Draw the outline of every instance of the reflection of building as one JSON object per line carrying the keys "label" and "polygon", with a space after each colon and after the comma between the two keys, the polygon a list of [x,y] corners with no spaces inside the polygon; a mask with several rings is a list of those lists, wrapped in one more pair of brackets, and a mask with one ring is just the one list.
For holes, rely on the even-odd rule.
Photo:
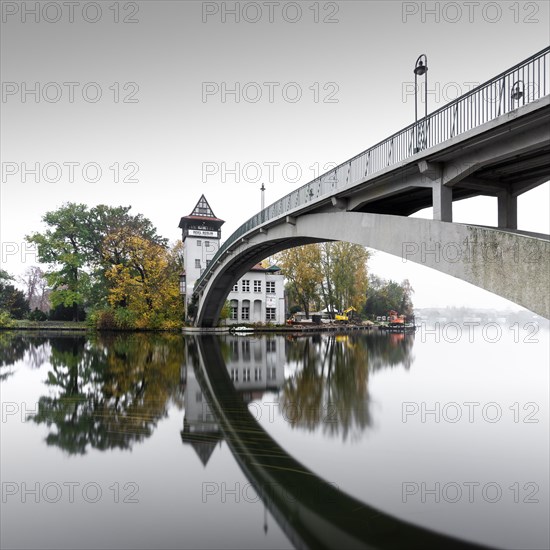
{"label": "reflection of building", "polygon": [[[276,266],[266,268],[258,264],[242,277],[234,286],[228,297],[231,309],[228,324],[245,323],[266,323],[285,324],[284,278]],[[221,236],[221,227],[225,222],[215,216],[203,194],[190,215],[181,218],[179,226],[182,230],[183,252],[185,271],[184,280],[181,284],[181,292],[185,294],[187,303],[190,301],[195,283],[212,260],[219,248]]]}
{"label": "reflection of building", "polygon": [[[266,391],[276,391],[283,385],[284,379],[285,351],[284,340],[280,338],[254,338],[247,336],[226,337],[221,346],[227,346],[226,368],[237,390],[242,395],[244,402],[260,399]],[[181,375],[182,381],[185,385],[184,397],[185,409],[184,425],[181,434],[182,442],[192,445],[202,463],[206,465],[216,445],[222,438],[220,430],[209,408],[192,368],[186,368],[191,360],[187,359]]]}

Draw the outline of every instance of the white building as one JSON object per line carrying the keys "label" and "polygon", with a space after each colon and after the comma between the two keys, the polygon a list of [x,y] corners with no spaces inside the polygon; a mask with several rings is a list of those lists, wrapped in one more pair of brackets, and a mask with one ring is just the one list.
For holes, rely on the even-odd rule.
{"label": "white building", "polygon": [[227,324],[248,323],[262,323],[285,324],[285,316],[284,279],[278,267],[272,266],[266,268],[258,263],[238,281],[233,287],[227,298],[230,304],[230,316]]}
{"label": "white building", "polygon": [[[284,278],[277,266],[265,267],[258,263],[236,283],[226,299],[230,302],[231,314],[226,324],[253,323],[262,323],[285,324]],[[225,222],[215,216],[203,194],[190,215],[181,218],[179,226],[182,230],[183,251],[185,270],[185,278],[181,289],[186,298],[187,304],[190,301],[195,283],[208,265],[220,247],[221,227]]]}

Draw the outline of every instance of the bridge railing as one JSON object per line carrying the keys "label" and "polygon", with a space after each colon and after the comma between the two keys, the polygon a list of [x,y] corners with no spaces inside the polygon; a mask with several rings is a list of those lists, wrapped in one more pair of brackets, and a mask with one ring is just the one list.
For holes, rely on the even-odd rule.
{"label": "bridge railing", "polygon": [[324,174],[293,191],[267,207],[241,225],[222,245],[195,285],[195,289],[199,289],[207,279],[217,260],[237,241],[251,230],[271,220],[279,218],[348,186],[357,184],[384,169],[499,117],[550,93],[550,46],[539,52],[458,98],[424,118],[412,124]]}

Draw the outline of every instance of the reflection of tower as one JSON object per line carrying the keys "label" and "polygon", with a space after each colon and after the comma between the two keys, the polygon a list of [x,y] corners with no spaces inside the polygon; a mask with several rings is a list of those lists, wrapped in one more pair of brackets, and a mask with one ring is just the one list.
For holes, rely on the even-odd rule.
{"label": "reflection of tower", "polygon": [[[229,336],[225,341],[229,349],[229,356],[225,365],[236,389],[246,403],[261,399],[266,391],[278,391],[284,382],[285,349],[284,338],[257,338]],[[216,446],[223,438],[220,428],[210,409],[197,381],[193,368],[186,366],[193,364],[188,356],[181,370],[181,381],[185,388],[184,393],[185,412],[183,429],[180,433],[183,444],[190,444],[197,454],[203,465],[206,466]],[[267,522],[263,528],[267,533]]]}
{"label": "reflection of tower", "polygon": [[219,248],[221,233],[221,227],[225,222],[215,216],[204,195],[202,195],[192,212],[187,216],[181,218],[179,226],[182,230],[183,252],[183,257],[185,272],[185,291],[187,302],[191,299],[195,283],[214,256]]}
{"label": "reflection of tower", "polygon": [[216,422],[204,398],[198,382],[195,377],[193,369],[185,367],[182,370],[182,379],[185,375],[185,390],[184,395],[185,413],[183,429],[180,433],[183,444],[190,444],[197,454],[203,466],[206,466],[215,448],[216,444],[222,440],[222,435]]}

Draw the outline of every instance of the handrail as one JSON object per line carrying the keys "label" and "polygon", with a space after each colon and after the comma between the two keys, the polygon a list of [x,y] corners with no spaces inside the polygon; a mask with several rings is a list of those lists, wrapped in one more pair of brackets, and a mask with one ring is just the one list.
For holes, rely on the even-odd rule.
{"label": "handrail", "polygon": [[[260,225],[284,215],[295,209],[316,201],[320,197],[333,195],[337,190],[353,185],[382,170],[488,122],[519,107],[546,96],[550,91],[550,47],[547,47],[452,101],[417,122],[410,125],[293,191],[266,207],[244,223],[222,244],[201,276],[196,282],[194,291],[199,290],[208,278],[218,259],[242,236]],[[495,96],[488,96],[494,86]]]}

